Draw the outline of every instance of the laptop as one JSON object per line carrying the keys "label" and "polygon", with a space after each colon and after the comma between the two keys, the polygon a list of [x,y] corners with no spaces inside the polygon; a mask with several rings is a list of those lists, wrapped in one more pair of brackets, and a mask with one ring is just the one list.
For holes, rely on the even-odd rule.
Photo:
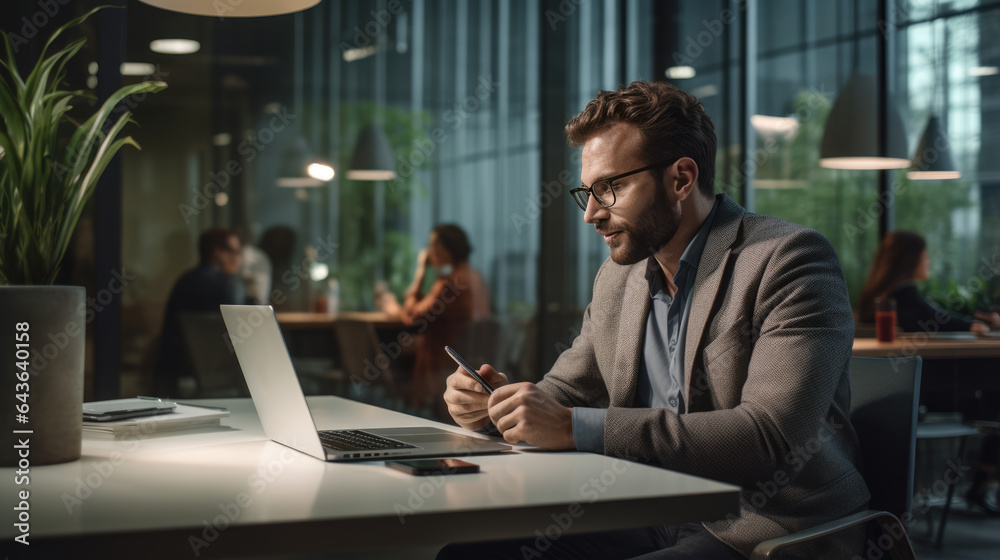
{"label": "laptop", "polygon": [[512,448],[492,440],[464,435],[432,427],[408,427],[340,430],[317,430],[297,377],[272,307],[268,305],[220,305],[221,311],[253,401],[267,437],[278,443],[325,461],[361,461],[394,457],[431,457],[494,453]]}

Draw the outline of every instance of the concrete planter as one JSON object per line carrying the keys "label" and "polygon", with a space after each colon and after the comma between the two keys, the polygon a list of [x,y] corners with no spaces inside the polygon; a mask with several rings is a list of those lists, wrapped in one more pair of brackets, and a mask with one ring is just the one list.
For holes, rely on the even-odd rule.
{"label": "concrete planter", "polygon": [[[32,466],[72,461],[81,458],[82,414],[85,351],[85,288],[69,286],[0,286],[0,371],[4,372],[0,381],[0,466],[15,466],[25,457]],[[14,433],[20,429],[31,433]],[[28,373],[26,382],[23,373],[26,369]]]}

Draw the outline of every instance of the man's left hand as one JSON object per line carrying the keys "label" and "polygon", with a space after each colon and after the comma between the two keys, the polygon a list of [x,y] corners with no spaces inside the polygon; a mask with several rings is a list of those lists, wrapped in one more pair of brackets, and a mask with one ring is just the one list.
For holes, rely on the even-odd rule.
{"label": "man's left hand", "polygon": [[533,384],[524,382],[497,388],[490,397],[488,402],[490,418],[507,442],[514,443],[521,441],[546,449],[557,450],[575,450],[572,427],[572,410],[562,405],[554,398]]}

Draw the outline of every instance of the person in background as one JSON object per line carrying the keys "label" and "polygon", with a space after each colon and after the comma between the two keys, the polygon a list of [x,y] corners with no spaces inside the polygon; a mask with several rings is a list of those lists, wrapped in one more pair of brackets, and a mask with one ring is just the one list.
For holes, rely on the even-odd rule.
{"label": "person in background", "polygon": [[178,378],[191,374],[192,370],[185,348],[178,315],[185,312],[218,313],[220,304],[244,304],[246,299],[242,283],[238,274],[242,261],[242,249],[238,234],[234,231],[226,228],[211,228],[201,234],[198,242],[199,262],[196,267],[184,273],[177,281],[172,290],[166,307],[154,379],[154,387],[157,396],[164,397],[176,395]]}
{"label": "person in background", "polygon": [[[965,331],[983,333],[1000,326],[1000,315],[994,312],[976,312],[973,318],[952,313],[923,298],[913,282],[930,280],[930,261],[925,239],[917,233],[902,230],[892,232],[885,236],[877,251],[871,271],[859,298],[859,321],[864,322],[875,322],[874,298],[891,297],[897,300],[897,323],[906,332]],[[971,486],[966,497],[968,502],[993,515],[1000,515],[1000,506],[995,492],[989,493],[989,481],[995,474],[1000,453],[1000,438],[988,435],[983,443]],[[954,410],[951,372],[937,372],[938,363],[925,362],[921,394],[922,404],[932,410]],[[978,411],[964,410],[967,415],[983,415],[988,418],[995,418],[999,412],[994,404]],[[946,380],[948,385],[940,387],[930,384]],[[996,400],[995,395],[987,394],[987,401]]]}
{"label": "person in background", "polygon": [[[430,403],[439,406],[447,375],[453,371],[453,363],[444,350],[444,346],[453,345],[462,328],[477,320],[490,317],[488,287],[479,272],[469,265],[468,259],[472,249],[464,231],[456,225],[444,224],[435,227],[430,234],[427,247],[419,252],[413,281],[406,292],[404,301],[401,306],[391,292],[383,293],[378,302],[383,311],[402,320],[406,325],[415,326],[418,333],[422,334],[418,343],[414,368],[414,380],[410,404],[419,409]],[[440,271],[427,293],[423,289],[428,265]],[[443,418],[449,417],[442,409]]]}
{"label": "person in background", "polygon": [[247,302],[253,304],[269,304],[273,271],[269,256],[264,250],[248,242],[242,246],[242,265],[239,272],[246,292]]}
{"label": "person in background", "polygon": [[930,280],[930,260],[924,238],[916,233],[908,231],[894,231],[885,236],[877,250],[872,268],[858,300],[858,320],[863,323],[875,323],[875,298],[893,297],[896,301],[898,326],[908,332],[967,331],[978,333],[988,332],[991,326],[1000,329],[1000,315],[994,312],[976,312],[974,318],[951,313],[922,297],[913,282]]}

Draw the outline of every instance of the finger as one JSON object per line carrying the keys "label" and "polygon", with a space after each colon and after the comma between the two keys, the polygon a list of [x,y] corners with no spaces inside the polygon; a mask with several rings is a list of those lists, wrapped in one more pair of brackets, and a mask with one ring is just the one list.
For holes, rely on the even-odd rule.
{"label": "finger", "polygon": [[447,386],[460,390],[472,393],[485,393],[485,390],[480,383],[470,376],[463,368],[459,367],[453,374],[448,377],[447,382]]}
{"label": "finger", "polygon": [[482,377],[495,388],[500,386],[507,385],[509,381],[506,375],[496,370],[489,364],[484,364],[477,370],[481,377]]}
{"label": "finger", "polygon": [[484,410],[488,408],[488,400],[486,394],[449,388],[445,390],[444,399],[450,406],[453,405],[469,410],[476,410],[480,409]]}
{"label": "finger", "polygon": [[526,403],[523,397],[526,391],[530,391],[531,383],[520,383],[513,385],[509,385],[495,391],[488,402],[488,411],[495,424],[501,419],[513,414],[518,407]]}
{"label": "finger", "polygon": [[505,414],[491,414],[490,417],[494,424],[501,433],[504,433],[517,427],[523,420],[525,411],[522,407],[518,407]]}

